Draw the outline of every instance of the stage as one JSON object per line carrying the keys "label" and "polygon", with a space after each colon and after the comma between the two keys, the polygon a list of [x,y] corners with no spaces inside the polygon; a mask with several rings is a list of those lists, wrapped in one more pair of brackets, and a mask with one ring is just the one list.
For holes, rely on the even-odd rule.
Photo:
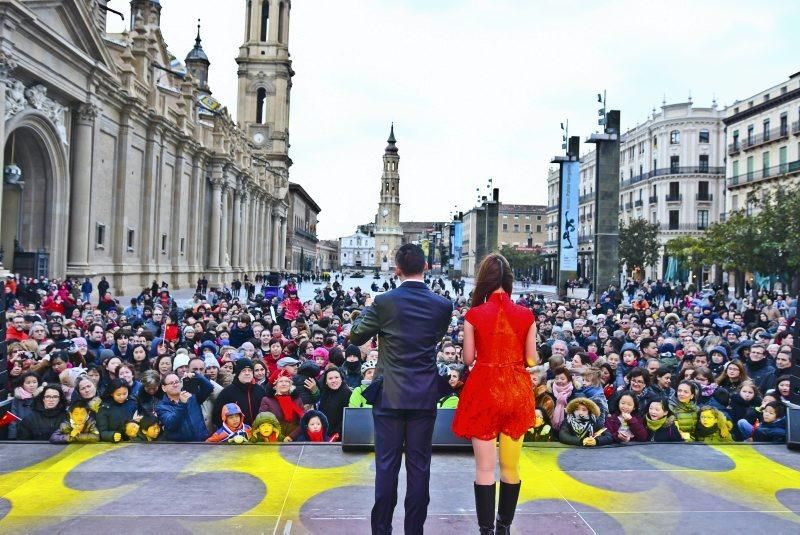
{"label": "stage", "polygon": [[[372,504],[373,456],[368,453],[343,453],[339,447],[326,445],[220,446],[193,444],[55,446],[47,444],[8,443],[0,445],[0,533],[169,533],[334,533],[341,535],[369,532],[369,512]],[[583,450],[560,447],[525,447],[522,462],[523,488],[513,529],[517,533],[727,533],[741,531],[773,535],[800,531],[800,454],[776,445],[737,445],[713,447],[698,445],[648,444],[609,449]],[[435,452],[434,456],[427,534],[467,534],[477,532],[472,488],[473,464],[469,454]],[[394,524],[396,533],[402,533],[404,487],[402,483]]]}

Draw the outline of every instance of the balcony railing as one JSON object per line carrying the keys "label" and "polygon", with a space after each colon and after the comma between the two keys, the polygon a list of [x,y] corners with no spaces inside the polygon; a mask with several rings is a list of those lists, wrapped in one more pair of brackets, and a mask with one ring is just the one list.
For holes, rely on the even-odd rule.
{"label": "balcony railing", "polygon": [[699,223],[684,223],[675,225],[666,224],[662,224],[658,227],[660,231],[701,231],[706,230],[709,226]]}
{"label": "balcony railing", "polygon": [[589,194],[581,195],[579,198],[579,204],[583,204],[590,201],[593,201],[595,196],[594,193],[587,193]]}
{"label": "balcony railing", "polygon": [[296,234],[312,241],[317,242],[318,240],[317,236],[313,233],[300,228],[295,228],[294,230],[295,234]]}
{"label": "balcony railing", "polygon": [[654,177],[672,175],[695,174],[724,174],[725,168],[722,166],[711,167],[707,166],[689,166],[685,167],[673,167],[657,169],[655,171],[651,171],[635,176],[630,179],[621,181],[620,188],[623,189]]}
{"label": "balcony railing", "polygon": [[668,195],[665,195],[665,201],[668,202],[681,202],[682,200],[682,194],[678,194],[674,195],[670,194],[666,194]]}
{"label": "balcony railing", "polygon": [[713,201],[713,194],[707,193],[700,193],[696,194],[696,201],[701,202],[709,202]]}
{"label": "balcony railing", "polygon": [[783,164],[776,166],[760,169],[727,178],[727,185],[729,188],[781,177],[800,172],[800,160]]}
{"label": "balcony railing", "polygon": [[546,247],[551,246],[555,246],[558,244],[558,240],[548,240],[544,242],[544,246]]}
{"label": "balcony railing", "polygon": [[792,123],[792,133],[796,135],[800,134],[800,121],[798,121]]}
{"label": "balcony railing", "polygon": [[643,200],[641,199],[634,201],[634,207],[642,207],[643,205]]}
{"label": "balcony railing", "polygon": [[649,204],[657,204],[658,197],[657,195],[653,195],[649,197]]}
{"label": "balcony railing", "polygon": [[626,202],[624,206],[625,211],[626,210],[628,210],[632,209],[633,205],[633,203],[631,202]]}
{"label": "balcony railing", "polygon": [[742,149],[746,151],[750,150],[758,146],[774,141],[786,138],[789,135],[788,128],[782,129],[780,127],[769,130],[765,133],[750,136],[743,141],[742,142]]}
{"label": "balcony railing", "polygon": [[737,153],[741,150],[741,142],[737,139],[732,143],[728,144],[728,153],[729,155]]}
{"label": "balcony railing", "polygon": [[578,242],[580,244],[593,243],[593,236],[579,235]]}

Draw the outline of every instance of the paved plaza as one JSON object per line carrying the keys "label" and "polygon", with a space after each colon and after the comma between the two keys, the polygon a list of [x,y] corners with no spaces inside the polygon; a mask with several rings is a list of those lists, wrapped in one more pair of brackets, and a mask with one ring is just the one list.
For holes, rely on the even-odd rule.
{"label": "paved plaza", "polygon": [[[95,532],[158,533],[327,533],[358,534],[369,533],[369,514],[373,499],[374,462],[372,453],[343,453],[338,446],[300,445],[222,447],[196,444],[61,446],[17,443],[0,445],[0,533],[87,533],[87,521]],[[651,444],[612,450],[569,449],[558,445],[524,448],[522,460],[522,492],[513,529],[514,533],[729,533],[739,527],[751,534],[787,534],[800,532],[800,456],[781,445],[736,445],[722,446]],[[425,531],[439,535],[477,532],[472,491],[472,454],[437,452],[433,456],[430,509]],[[405,490],[401,471],[400,497],[393,527],[402,533],[402,501]]]}

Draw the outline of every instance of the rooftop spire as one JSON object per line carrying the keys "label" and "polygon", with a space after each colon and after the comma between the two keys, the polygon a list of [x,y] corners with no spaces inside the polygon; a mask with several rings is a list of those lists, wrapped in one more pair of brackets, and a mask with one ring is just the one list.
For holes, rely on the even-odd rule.
{"label": "rooftop spire", "polygon": [[198,18],[197,30],[197,34],[194,47],[189,53],[185,59],[186,62],[198,61],[202,61],[206,63],[210,63],[208,58],[203,49],[201,44],[200,29],[200,19]]}
{"label": "rooftop spire", "polygon": [[393,123],[392,121],[389,137],[387,141],[388,144],[385,150],[386,153],[392,153],[397,154],[398,150],[396,146],[396,141],[393,128]]}

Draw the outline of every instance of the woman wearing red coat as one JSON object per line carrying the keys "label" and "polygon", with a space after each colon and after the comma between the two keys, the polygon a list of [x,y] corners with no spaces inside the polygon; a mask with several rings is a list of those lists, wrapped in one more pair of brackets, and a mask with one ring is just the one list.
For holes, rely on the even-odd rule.
{"label": "woman wearing red coat", "polygon": [[[530,377],[526,365],[533,368],[537,363],[535,318],[532,311],[511,301],[513,275],[507,260],[500,254],[490,254],[481,262],[472,299],[472,308],[466,313],[464,325],[463,360],[466,366],[475,364],[463,388],[453,423],[453,430],[455,434],[472,440],[476,461],[475,499],[480,533],[509,533],[520,491],[519,461],[524,433],[534,425],[535,406]],[[496,443],[499,436],[500,446],[500,494],[495,526],[495,488]]]}

